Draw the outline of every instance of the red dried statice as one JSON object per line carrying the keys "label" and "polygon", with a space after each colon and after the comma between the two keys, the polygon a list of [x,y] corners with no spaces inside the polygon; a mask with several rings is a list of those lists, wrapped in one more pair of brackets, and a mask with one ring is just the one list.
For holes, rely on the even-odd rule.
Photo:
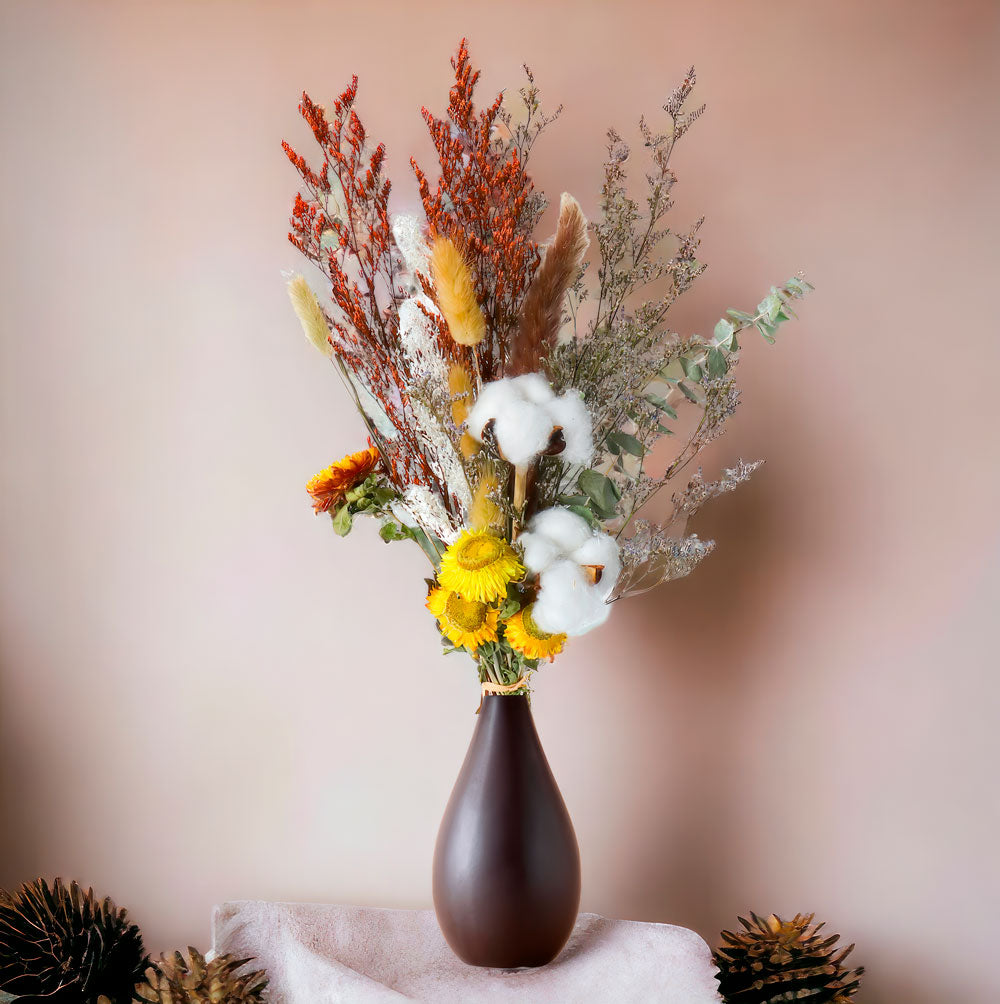
{"label": "red dried statice", "polygon": [[451,62],[455,72],[455,85],[451,88],[447,119],[438,119],[425,108],[421,109],[439,159],[440,173],[435,190],[415,160],[411,159],[427,220],[434,231],[455,240],[473,268],[478,301],[487,320],[488,336],[478,348],[479,364],[485,381],[502,375],[521,302],[539,262],[538,245],[530,238],[539,212],[539,202],[517,144],[499,142],[494,134],[497,120],[504,122],[501,93],[487,109],[477,113],[473,102],[474,90],[480,74],[471,67],[465,38]]}
{"label": "red dried statice", "polygon": [[322,168],[316,172],[286,141],[281,145],[301,177],[307,197],[297,193],[293,207],[289,239],[330,281],[333,301],[339,312],[327,318],[337,336],[333,340],[338,359],[348,368],[362,388],[371,393],[397,432],[387,437],[372,429],[390,477],[400,490],[411,484],[428,486],[447,501],[454,502],[429,463],[409,413],[409,378],[399,351],[398,330],[398,305],[406,294],[399,281],[403,263],[391,237],[388,206],[391,183],[383,174],[385,146],[379,143],[370,154],[365,129],[354,109],[358,82],[356,75],[347,89],[333,102],[334,121],[304,93],[299,108],[323,154]]}

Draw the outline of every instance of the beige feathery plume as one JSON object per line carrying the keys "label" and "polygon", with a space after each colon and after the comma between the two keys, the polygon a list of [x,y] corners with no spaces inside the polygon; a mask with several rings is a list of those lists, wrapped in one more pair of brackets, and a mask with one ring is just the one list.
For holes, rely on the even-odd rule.
{"label": "beige feathery plume", "polygon": [[505,375],[514,376],[538,371],[551,349],[555,346],[562,318],[564,298],[580,272],[589,243],[587,221],[575,199],[567,193],[562,193],[557,229],[524,299],[518,329],[513,342],[510,360]]}
{"label": "beige feathery plume", "polygon": [[[452,365],[449,371],[448,385],[452,400],[451,405],[452,420],[456,427],[461,427],[466,420],[469,411],[473,402],[473,387],[471,379],[464,367],[457,363]],[[464,457],[468,459],[480,451],[480,445],[467,431],[462,434],[460,445],[460,450]]]}
{"label": "beige feathery plume", "polygon": [[305,278],[301,275],[297,275],[287,285],[290,298],[295,312],[299,319],[307,339],[329,359],[333,354],[333,347],[329,339],[329,329],[323,312],[314,294]]}
{"label": "beige feathery plume", "polygon": [[460,345],[475,346],[483,339],[486,330],[484,317],[477,301],[471,273],[461,253],[451,240],[445,237],[436,237],[431,248],[430,264],[439,308],[444,316],[453,339]]}
{"label": "beige feathery plume", "polygon": [[470,525],[474,530],[486,529],[500,524],[502,517],[501,511],[491,496],[498,486],[498,476],[496,470],[496,464],[492,461],[488,461],[483,464],[482,473],[476,488],[469,518]]}

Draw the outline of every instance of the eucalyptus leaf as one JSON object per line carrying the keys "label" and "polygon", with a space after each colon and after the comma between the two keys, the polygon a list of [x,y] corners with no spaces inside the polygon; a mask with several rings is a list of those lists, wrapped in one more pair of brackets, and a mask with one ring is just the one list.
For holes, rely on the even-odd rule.
{"label": "eucalyptus leaf", "polygon": [[593,527],[597,526],[599,521],[592,510],[588,506],[582,505],[571,505],[566,507],[572,512],[584,519]]}
{"label": "eucalyptus leaf", "polygon": [[699,400],[695,393],[685,384],[682,382],[677,385],[684,395],[693,403],[698,404]]}
{"label": "eucalyptus leaf", "polygon": [[685,356],[680,356],[680,362],[682,367],[687,378],[697,383],[701,381],[703,376],[703,372],[701,366],[697,363],[689,359]]}
{"label": "eucalyptus leaf", "polygon": [[628,453],[636,457],[643,457],[646,451],[642,443],[634,436],[617,430],[609,435],[609,441],[613,440],[620,450]]}
{"label": "eucalyptus leaf", "polygon": [[706,366],[709,377],[715,379],[724,376],[728,370],[728,363],[723,353],[717,347],[712,347],[708,352],[706,359]]}
{"label": "eucalyptus leaf", "polygon": [[[732,321],[722,317],[716,324],[713,335],[716,345],[723,347],[728,349],[732,347],[735,331],[735,326]],[[734,315],[740,313],[730,310],[729,313]],[[750,320],[751,318],[747,315],[745,319]]]}
{"label": "eucalyptus leaf", "polygon": [[617,504],[621,497],[621,492],[611,479],[597,471],[591,470],[585,470],[578,476],[578,485],[581,491],[590,499],[591,507],[595,514],[601,518],[609,518],[615,514]]}
{"label": "eucalyptus leaf", "polygon": [[761,315],[766,324],[772,325],[781,309],[782,305],[782,301],[776,289],[772,287],[771,291],[758,305],[758,314]]}

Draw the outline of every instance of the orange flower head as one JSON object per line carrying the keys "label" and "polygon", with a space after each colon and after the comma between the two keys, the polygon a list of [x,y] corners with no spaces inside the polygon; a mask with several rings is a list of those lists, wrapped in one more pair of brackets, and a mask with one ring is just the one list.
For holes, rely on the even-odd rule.
{"label": "orange flower head", "polygon": [[313,508],[316,513],[325,512],[341,503],[348,492],[366,479],[379,463],[379,454],[376,448],[369,446],[368,448],[349,455],[319,472],[307,483],[306,488],[313,499]]}

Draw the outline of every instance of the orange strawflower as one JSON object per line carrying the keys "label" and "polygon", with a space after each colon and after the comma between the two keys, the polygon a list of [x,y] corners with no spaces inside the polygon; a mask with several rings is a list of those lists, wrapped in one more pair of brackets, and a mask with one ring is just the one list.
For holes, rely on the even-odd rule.
{"label": "orange strawflower", "polygon": [[316,513],[324,512],[341,503],[348,492],[366,479],[379,463],[379,454],[376,448],[369,446],[368,448],[349,455],[319,472],[307,483],[306,488],[313,499],[313,508]]}

